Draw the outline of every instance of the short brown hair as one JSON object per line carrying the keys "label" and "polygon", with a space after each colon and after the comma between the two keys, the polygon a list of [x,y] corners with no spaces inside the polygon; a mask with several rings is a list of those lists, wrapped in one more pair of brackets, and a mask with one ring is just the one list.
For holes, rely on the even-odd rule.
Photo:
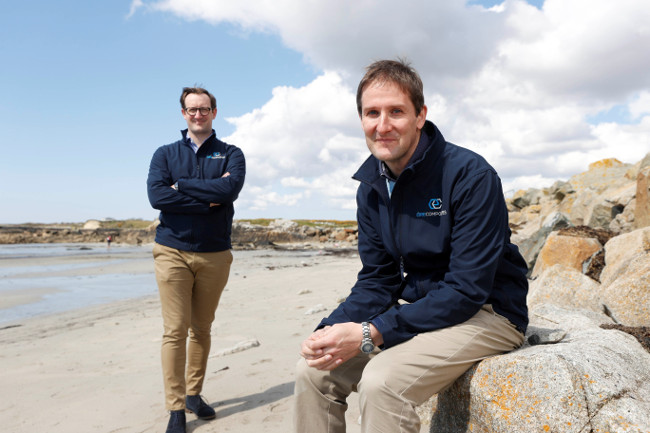
{"label": "short brown hair", "polygon": [[366,87],[372,83],[377,82],[392,82],[402,89],[410,98],[415,108],[416,114],[419,114],[424,106],[423,84],[419,75],[415,69],[411,67],[407,61],[402,59],[396,60],[382,60],[374,62],[366,68],[366,73],[360,82],[357,90],[356,101],[359,115],[361,116],[362,112],[361,97]]}
{"label": "short brown hair", "polygon": [[203,88],[199,87],[184,87],[180,99],[180,103],[183,110],[185,110],[185,100],[188,94],[204,94],[209,96],[211,104],[211,108],[214,110],[216,107],[216,99],[210,92]]}

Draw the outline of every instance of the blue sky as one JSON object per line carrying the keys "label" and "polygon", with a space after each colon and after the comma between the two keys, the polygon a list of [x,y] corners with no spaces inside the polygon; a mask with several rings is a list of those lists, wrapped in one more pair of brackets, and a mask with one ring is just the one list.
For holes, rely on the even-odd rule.
{"label": "blue sky", "polygon": [[127,1],[97,2],[29,0],[4,4],[0,19],[1,89],[0,112],[0,172],[2,176],[0,223],[67,222],[107,218],[156,218],[157,212],[148,205],[145,181],[151,155],[158,146],[174,141],[185,126],[178,101],[181,87],[200,83],[216,95],[219,110],[215,126],[218,136],[242,148],[248,161],[248,179],[235,208],[239,218],[269,217],[354,219],[354,183],[349,177],[368,154],[354,108],[354,91],[366,65],[375,59],[406,56],[422,74],[430,119],[438,125],[448,140],[480,152],[498,169],[507,190],[546,186],[586,169],[589,163],[609,156],[634,164],[650,151],[650,8],[650,2],[634,1],[579,0],[442,2],[414,1],[411,9],[385,0],[370,2],[278,0],[274,2],[203,0]]}

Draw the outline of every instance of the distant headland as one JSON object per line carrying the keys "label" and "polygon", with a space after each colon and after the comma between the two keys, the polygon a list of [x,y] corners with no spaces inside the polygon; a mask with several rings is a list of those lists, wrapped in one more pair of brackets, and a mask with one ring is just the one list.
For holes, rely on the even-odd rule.
{"label": "distant headland", "polygon": [[[319,247],[356,246],[357,234],[356,221],[264,219],[247,220],[243,219],[233,221],[232,241],[234,249],[247,249],[271,247]],[[0,225],[0,244],[63,243],[105,243],[109,235],[113,244],[121,243],[135,245],[154,242],[156,228],[159,220],[150,221],[139,219],[129,219],[127,220],[89,220],[85,222],[45,224],[33,223]]]}

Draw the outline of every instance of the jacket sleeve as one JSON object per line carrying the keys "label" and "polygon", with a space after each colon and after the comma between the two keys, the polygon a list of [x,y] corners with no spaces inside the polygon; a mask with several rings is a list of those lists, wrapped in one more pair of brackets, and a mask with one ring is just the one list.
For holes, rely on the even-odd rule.
{"label": "jacket sleeve", "polygon": [[418,291],[426,295],[411,304],[400,305],[381,314],[371,321],[382,335],[385,347],[393,346],[411,338],[419,333],[426,332],[459,324],[469,319],[478,312],[488,299],[491,293],[495,276],[507,238],[507,212],[499,179],[495,172],[485,171],[457,185],[452,195],[453,225],[451,231],[449,264],[443,278],[439,280],[417,280]]}
{"label": "jacket sleeve", "polygon": [[210,202],[199,200],[181,192],[174,190],[171,186],[174,182],[168,167],[168,163],[164,146],[158,149],[154,154],[151,161],[147,181],[147,191],[149,200],[152,207],[164,212],[192,214],[206,214],[210,212]]}
{"label": "jacket sleeve", "polygon": [[210,203],[227,204],[234,202],[237,198],[243,186],[245,177],[246,170],[245,159],[242,151],[235,146],[231,146],[228,153],[226,164],[224,171],[230,173],[230,176],[210,179],[200,179],[196,178],[182,179],[178,180],[179,191],[198,200]]}
{"label": "jacket sleeve", "polygon": [[399,298],[401,283],[401,275],[399,265],[392,256],[388,254],[383,245],[381,236],[377,229],[380,227],[378,212],[378,202],[381,198],[367,187],[362,185],[357,192],[358,249],[362,264],[362,268],[353,287],[349,296],[331,314],[321,322],[320,327],[337,323],[367,321],[388,309],[395,304]]}

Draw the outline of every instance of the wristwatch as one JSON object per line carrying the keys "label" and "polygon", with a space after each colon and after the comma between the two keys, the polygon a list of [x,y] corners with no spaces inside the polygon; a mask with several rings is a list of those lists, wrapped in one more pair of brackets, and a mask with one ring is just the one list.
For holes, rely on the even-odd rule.
{"label": "wristwatch", "polygon": [[363,337],[360,348],[361,352],[369,354],[376,348],[371,338],[370,327],[368,322],[362,322],[362,327]]}

